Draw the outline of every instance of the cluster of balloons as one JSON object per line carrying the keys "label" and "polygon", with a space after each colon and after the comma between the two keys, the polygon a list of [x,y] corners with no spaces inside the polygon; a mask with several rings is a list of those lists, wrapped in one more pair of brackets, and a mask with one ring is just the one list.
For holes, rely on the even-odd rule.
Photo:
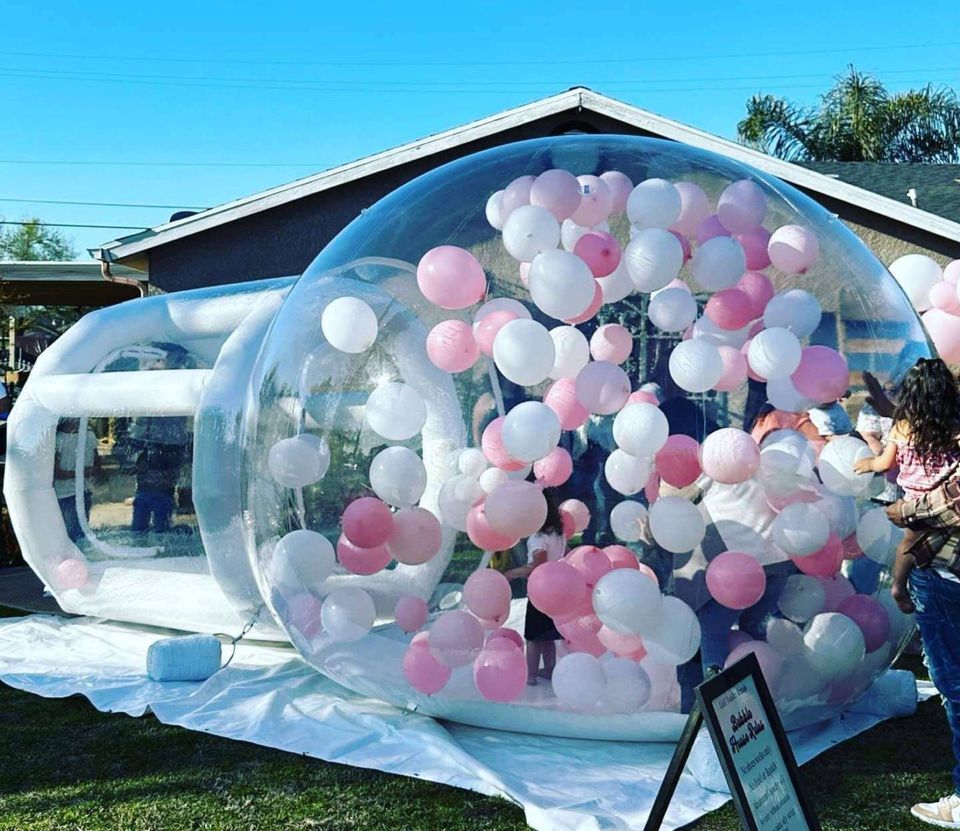
{"label": "cluster of balloons", "polygon": [[943,268],[930,257],[919,254],[901,256],[890,265],[889,269],[908,297],[915,309],[922,314],[922,320],[941,357],[952,364],[960,362],[960,274],[960,260],[953,260]]}

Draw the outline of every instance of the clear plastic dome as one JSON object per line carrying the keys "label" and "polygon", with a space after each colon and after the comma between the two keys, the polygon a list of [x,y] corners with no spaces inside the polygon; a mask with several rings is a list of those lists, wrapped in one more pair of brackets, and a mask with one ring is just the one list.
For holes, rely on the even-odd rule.
{"label": "clear plastic dome", "polygon": [[[405,185],[367,210],[331,242],[294,286],[270,327],[255,368],[244,442],[244,511],[252,528],[254,568],[269,606],[307,661],[350,689],[422,712],[468,723],[550,734],[635,739],[674,738],[703,667],[756,651],[790,725],[824,717],[858,696],[895,658],[914,625],[890,603],[888,571],[898,534],[869,501],[885,483],[853,475],[852,464],[865,445],[851,433],[863,396],[848,393],[852,375],[868,369],[890,383],[930,350],[915,311],[888,272],[838,218],[778,180],[731,160],[669,142],[625,136],[563,136],[500,147],[450,163]],[[552,680],[529,675],[522,648],[529,589],[540,627],[559,655]],[[529,539],[544,523],[548,502],[560,504],[568,552]],[[548,560],[525,576],[529,548]]]}

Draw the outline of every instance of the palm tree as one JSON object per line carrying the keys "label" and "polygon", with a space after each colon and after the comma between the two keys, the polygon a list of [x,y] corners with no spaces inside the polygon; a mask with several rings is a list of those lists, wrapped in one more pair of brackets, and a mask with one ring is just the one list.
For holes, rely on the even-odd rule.
{"label": "palm tree", "polygon": [[878,79],[850,66],[847,73],[836,78],[833,87],[822,96],[819,105],[810,109],[773,95],[755,95],[747,102],[747,116],[737,126],[740,141],[774,156],[791,161],[865,161],[931,163],[960,163],[960,101],[952,89],[930,85],[917,90],[891,94]]}

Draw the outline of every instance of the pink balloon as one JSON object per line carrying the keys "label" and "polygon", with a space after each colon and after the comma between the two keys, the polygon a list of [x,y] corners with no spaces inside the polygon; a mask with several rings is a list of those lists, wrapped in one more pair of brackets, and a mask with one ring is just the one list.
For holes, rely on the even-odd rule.
{"label": "pink balloon", "polygon": [[525,287],[529,287],[529,275],[531,263],[525,262],[521,262],[519,265],[518,271],[521,282]]}
{"label": "pink balloon", "polygon": [[764,677],[771,690],[775,695],[783,672],[783,659],[776,650],[764,641],[748,641],[737,646],[731,651],[725,663],[725,668],[732,665],[750,653],[755,655],[759,664]]}
{"label": "pink balloon", "polygon": [[727,638],[728,649],[731,651],[745,644],[753,642],[751,636],[744,631],[738,629],[736,630],[731,630]]}
{"label": "pink balloon", "polygon": [[86,584],[89,578],[88,568],[83,560],[69,557],[58,564],[55,571],[54,584],[57,589],[63,591],[80,589]]}
{"label": "pink balloon", "polygon": [[695,233],[695,237],[698,245],[702,245],[709,240],[719,236],[731,236],[731,232],[723,226],[718,216],[715,214],[709,216],[698,225]]}
{"label": "pink balloon", "polygon": [[819,244],[815,233],[805,226],[795,225],[784,225],[774,231],[768,244],[768,254],[774,267],[787,274],[803,274],[814,265],[819,255]]}
{"label": "pink balloon", "polygon": [[711,596],[720,604],[731,609],[746,609],[758,602],[763,595],[766,588],[766,578],[762,567],[755,557],[742,552],[726,551],[716,556],[709,564],[706,571],[706,585]]}
{"label": "pink balloon", "polygon": [[589,307],[580,315],[574,318],[564,321],[566,323],[572,325],[583,323],[593,318],[603,304],[603,295],[602,286],[598,283],[596,283],[594,296]]}
{"label": "pink balloon", "polygon": [[473,661],[483,645],[484,639],[482,626],[476,618],[463,610],[453,610],[442,613],[429,629],[429,646],[435,657],[449,667],[463,666]]}
{"label": "pink balloon", "polygon": [[519,649],[523,649],[524,645],[524,639],[516,630],[502,627],[494,630],[487,635],[486,644],[490,644],[491,641],[498,639],[506,640],[513,644]]}
{"label": "pink balloon", "polygon": [[574,517],[566,511],[560,508],[559,512],[561,519],[564,539],[569,540],[576,532],[576,523]]}
{"label": "pink balloon", "polygon": [[421,628],[428,618],[428,608],[426,602],[421,598],[410,595],[406,595],[399,598],[395,606],[394,612],[397,625],[405,632],[415,632]]}
{"label": "pink balloon", "polygon": [[745,272],[738,282],[736,288],[745,293],[751,298],[752,306],[752,318],[761,318],[769,301],[775,296],[775,289],[773,284],[767,276],[757,271],[750,270]]}
{"label": "pink balloon", "polygon": [[287,602],[287,620],[291,626],[303,634],[306,638],[311,639],[319,633],[322,627],[321,612],[322,602],[313,595],[308,593],[302,593],[292,596]]}
{"label": "pink balloon", "polygon": [[629,378],[624,370],[615,364],[607,361],[594,361],[589,363],[581,370],[576,379],[576,396],[579,401],[589,412],[604,415],[609,415],[619,411],[625,404],[631,391]]}
{"label": "pink balloon", "polygon": [[528,600],[539,610],[548,616],[560,616],[572,610],[587,592],[585,580],[581,574],[568,563],[561,561],[548,561],[534,568],[528,579]]}
{"label": "pink balloon", "polygon": [[639,390],[631,393],[627,400],[626,404],[639,403],[647,403],[659,407],[661,402],[655,394],[646,390]]}
{"label": "pink balloon", "polygon": [[632,180],[624,174],[615,170],[602,173],[599,178],[607,185],[611,195],[611,202],[610,215],[616,215],[625,213],[628,198],[634,186]]}
{"label": "pink balloon", "polygon": [[857,542],[855,533],[842,540],[844,559],[853,560],[858,559],[864,556],[864,552],[860,548]]}
{"label": "pink balloon", "polygon": [[486,291],[486,278],[483,268],[473,255],[464,249],[454,246],[445,245],[431,249],[421,259],[417,268],[417,281],[421,291],[428,300],[444,309],[462,309],[481,301]]}
{"label": "pink balloon", "polygon": [[474,683],[484,699],[492,701],[509,702],[519,697],[525,688],[527,680],[527,672],[526,659],[523,651],[512,646],[504,648],[507,639],[496,639],[480,652],[473,669]]}
{"label": "pink balloon", "polygon": [[753,300],[747,293],[735,288],[717,291],[708,301],[705,308],[705,315],[719,327],[726,330],[737,330],[743,328],[754,319],[753,310]]}
{"label": "pink balloon", "polygon": [[755,440],[747,433],[737,428],[728,427],[715,431],[706,437],[701,449],[701,465],[704,473],[715,481],[727,484],[736,484],[746,481],[760,468],[760,450]]}
{"label": "pink balloon", "polygon": [[612,566],[608,557],[601,549],[590,545],[582,545],[572,550],[565,556],[565,560],[583,576],[588,589],[593,589],[600,578],[611,570]]}
{"label": "pink balloon", "polygon": [[560,447],[556,447],[546,456],[534,463],[533,470],[537,483],[545,487],[556,487],[565,483],[573,473],[573,461],[568,451]]}
{"label": "pink balloon", "polygon": [[436,325],[427,336],[426,345],[427,354],[433,364],[443,371],[455,373],[464,371],[472,367],[479,357],[479,349],[470,325],[463,321],[455,320],[447,320]]}
{"label": "pink balloon", "polygon": [[562,430],[569,430],[576,429],[586,422],[589,414],[585,407],[579,402],[576,396],[576,387],[574,379],[562,378],[553,383],[544,394],[543,402],[555,412],[559,419]]}
{"label": "pink balloon", "polygon": [[747,379],[749,367],[746,357],[736,348],[728,345],[722,345],[717,347],[723,363],[723,373],[719,381],[712,388],[721,392],[732,392],[743,386]]}
{"label": "pink balloon", "polygon": [[[690,260],[692,256],[692,248],[689,239],[685,236],[677,231],[671,229],[671,232],[681,245],[683,258],[683,262]],[[675,280],[670,283],[678,282]]]}
{"label": "pink balloon", "polygon": [[590,350],[593,357],[596,361],[605,361],[615,364],[621,364],[629,358],[633,347],[633,338],[630,332],[624,327],[618,324],[611,323],[600,326],[594,333],[590,340]]}
{"label": "pink balloon", "polygon": [[575,526],[575,532],[579,533],[585,530],[589,525],[591,515],[589,509],[582,501],[575,499],[567,499],[561,503],[559,507],[561,511],[568,513],[573,518]]}
{"label": "pink balloon", "polygon": [[956,317],[939,309],[930,309],[921,315],[922,321],[941,358],[950,363],[960,363],[960,328]]}
{"label": "pink balloon", "polygon": [[770,260],[768,252],[768,246],[771,233],[761,226],[743,233],[734,234],[734,238],[740,243],[744,251],[746,267],[752,270],[764,269],[770,265]]}
{"label": "pink balloon", "polygon": [[644,487],[644,493],[649,505],[652,505],[659,497],[661,480],[659,475],[654,470]]}
{"label": "pink balloon", "polygon": [[387,542],[394,530],[394,517],[385,503],[375,497],[362,497],[351,502],[344,511],[342,517],[342,530],[348,541],[361,548],[375,548]]}
{"label": "pink balloon", "polygon": [[688,237],[696,236],[700,226],[711,214],[711,206],[708,198],[701,187],[691,182],[681,181],[674,185],[681,198],[681,210],[679,216],[670,229]]}
{"label": "pink balloon", "polygon": [[767,210],[767,200],[761,187],[752,180],[745,179],[732,183],[719,196],[717,213],[721,223],[735,233],[744,233],[760,227]]}
{"label": "pink balloon", "polygon": [[602,550],[607,557],[610,563],[611,569],[624,568],[628,568],[636,570],[640,570],[640,564],[634,552],[626,546],[615,544],[604,547]]}
{"label": "pink balloon", "polygon": [[846,358],[834,349],[823,346],[812,346],[803,348],[800,365],[791,377],[792,384],[800,394],[818,404],[823,404],[836,401],[845,395],[849,387],[850,375]]}
{"label": "pink balloon", "polygon": [[867,653],[873,652],[885,644],[890,634],[890,619],[884,606],[874,598],[866,595],[856,594],[844,599],[839,605],[837,611],[851,618],[863,632]]}
{"label": "pink balloon", "polygon": [[539,531],[547,517],[547,504],[541,488],[531,482],[509,480],[493,490],[487,497],[483,507],[484,517],[493,531],[507,538],[516,539],[529,536]]}
{"label": "pink balloon", "polygon": [[466,522],[467,534],[472,543],[477,546],[480,550],[493,552],[506,550],[512,548],[517,542],[519,538],[504,535],[494,530],[484,515],[483,504],[473,505],[467,515]]}
{"label": "pink balloon", "polygon": [[503,444],[502,438],[503,416],[499,416],[488,424],[481,437],[481,448],[484,455],[490,464],[503,470],[509,472],[521,470],[525,467],[524,463],[511,457]]}
{"label": "pink balloon", "polygon": [[442,542],[441,526],[436,516],[425,508],[412,507],[399,510],[393,517],[393,531],[387,543],[388,550],[399,563],[410,565],[417,565],[427,562],[439,552]]}
{"label": "pink balloon", "polygon": [[345,535],[341,534],[336,546],[337,556],[342,565],[352,573],[360,575],[368,575],[376,573],[385,568],[390,562],[392,557],[385,544],[370,548],[362,548],[354,545]]}
{"label": "pink balloon", "polygon": [[622,256],[620,245],[614,237],[608,233],[602,231],[592,230],[582,235],[574,247],[573,253],[585,262],[595,277],[606,277],[613,273],[619,264]]}
{"label": "pink balloon", "polygon": [[509,612],[511,597],[511,588],[509,582],[503,574],[494,569],[487,568],[474,571],[467,579],[464,585],[463,600],[468,609],[477,617],[483,620],[495,620]]}
{"label": "pink balloon", "polygon": [[556,625],[558,631],[563,637],[568,649],[572,652],[584,652],[598,657],[606,651],[606,647],[599,641],[598,634],[601,627],[600,621],[594,614],[590,613],[557,620]]}
{"label": "pink balloon", "polygon": [[530,204],[543,207],[550,211],[560,222],[571,217],[579,205],[581,200],[580,185],[576,178],[566,170],[552,169],[538,175],[530,188]]}
{"label": "pink balloon", "polygon": [[[608,650],[619,657],[632,657],[642,651],[645,656],[646,652],[641,636],[620,633],[605,626],[601,626],[596,635],[600,643]],[[643,658],[632,658],[637,661]]]}
{"label": "pink balloon", "polygon": [[501,220],[503,223],[516,208],[530,204],[530,193],[535,177],[531,175],[525,175],[513,180],[504,190],[501,198],[500,213]]}
{"label": "pink balloon", "polygon": [[681,434],[669,435],[665,444],[655,456],[655,464],[656,470],[662,480],[673,487],[682,488],[692,484],[699,476],[701,472],[700,455],[700,447],[696,440],[691,437]]}
{"label": "pink balloon", "polygon": [[429,648],[424,648],[419,644],[411,644],[404,655],[402,662],[402,669],[404,676],[413,688],[426,695],[431,695],[441,691],[451,677],[451,668],[439,661]]}
{"label": "pink balloon", "polygon": [[659,581],[655,572],[650,567],[643,563],[638,562],[637,569],[640,573],[649,578],[659,587]]}
{"label": "pink balloon", "polygon": [[956,259],[947,264],[944,268],[943,273],[943,280],[948,283],[956,285],[960,282],[960,259]]}
{"label": "pink balloon", "polygon": [[508,323],[518,318],[518,314],[505,310],[499,310],[488,313],[473,325],[473,334],[480,352],[488,357],[493,357],[493,344],[497,334]]}
{"label": "pink balloon", "polygon": [[791,559],[801,572],[815,577],[828,578],[838,573],[843,560],[843,549],[842,542],[836,534],[832,532],[824,546],[819,550],[810,555],[802,557],[791,557]]}
{"label": "pink balloon", "polygon": [[856,593],[855,589],[847,578],[840,574],[834,576],[825,578],[819,578],[819,582],[825,593],[825,600],[822,612],[837,612],[842,601]]}
{"label": "pink balloon", "polygon": [[607,184],[602,178],[590,175],[583,175],[576,177],[581,191],[580,203],[570,218],[577,224],[586,227],[592,227],[604,221],[610,215],[613,205],[613,196]]}
{"label": "pink balloon", "polygon": [[945,281],[938,282],[930,289],[929,296],[930,302],[933,307],[948,313],[955,314],[960,310],[960,298],[958,298],[956,285]]}

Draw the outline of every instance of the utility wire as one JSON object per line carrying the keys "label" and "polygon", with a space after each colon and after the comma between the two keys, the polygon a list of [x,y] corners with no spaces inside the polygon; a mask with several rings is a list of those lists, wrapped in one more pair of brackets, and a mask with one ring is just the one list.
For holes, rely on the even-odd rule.
{"label": "utility wire", "polygon": [[52,160],[18,159],[0,159],[0,164],[68,165],[111,166],[188,167],[260,167],[264,168],[285,167],[308,167],[322,170],[335,166],[329,163],[259,163],[237,162],[197,162],[145,161],[87,160]]}
{"label": "utility wire", "polygon": [[188,210],[204,211],[208,209],[204,207],[131,203],[98,202],[90,201],[79,201],[44,199],[32,199],[0,197],[0,202],[29,203],[63,205],[136,208],[149,209]]}
{"label": "utility wire", "polygon": [[142,226],[114,225],[83,224],[46,222],[18,221],[0,220],[0,225],[30,226],[47,227],[83,228],[96,229],[112,229],[133,230],[142,231],[148,229]]}

